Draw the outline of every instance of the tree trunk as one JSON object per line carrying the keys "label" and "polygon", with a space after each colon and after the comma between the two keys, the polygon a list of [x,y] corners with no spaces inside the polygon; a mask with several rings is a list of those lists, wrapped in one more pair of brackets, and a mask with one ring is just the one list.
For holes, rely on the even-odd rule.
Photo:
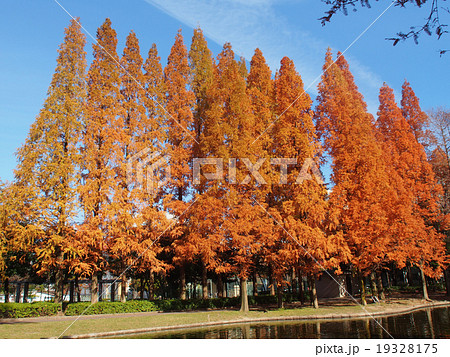
{"label": "tree trunk", "polygon": [[275,283],[272,272],[270,272],[269,277],[270,293],[271,296],[275,296]]}
{"label": "tree trunk", "polygon": [[250,330],[250,325],[246,324],[241,327],[242,334],[242,338],[245,339],[249,339],[251,338],[250,333],[251,335]]}
{"label": "tree trunk", "polygon": [[412,281],[411,267],[408,265],[406,268],[407,286],[412,286],[413,280]]}
{"label": "tree trunk", "polygon": [[91,280],[91,303],[93,304],[98,302],[98,277],[97,273],[94,273]]}
{"label": "tree trunk", "polygon": [[297,289],[298,281],[296,273],[296,270],[293,266],[292,271],[291,278],[292,292],[292,293],[294,296],[297,295]]}
{"label": "tree trunk", "polygon": [[205,263],[203,263],[202,266],[202,299],[208,299],[208,289],[207,272],[207,268]]}
{"label": "tree trunk", "polygon": [[376,275],[374,271],[372,271],[370,275],[370,279],[372,295],[374,297],[378,297],[378,290],[376,280]]}
{"label": "tree trunk", "polygon": [[192,299],[196,299],[197,297],[197,283],[195,278],[194,277],[192,284]]}
{"label": "tree trunk", "polygon": [[249,310],[248,298],[247,287],[247,278],[241,278],[240,281],[240,290],[241,302],[241,306],[240,311],[243,312],[248,312]]}
{"label": "tree trunk", "polygon": [[77,302],[81,302],[81,297],[79,284],[77,275],[75,278],[75,284],[77,296]]}
{"label": "tree trunk", "polygon": [[280,285],[277,285],[277,306],[279,309],[284,308],[283,297],[283,287],[280,283]]}
{"label": "tree trunk", "polygon": [[384,291],[382,279],[381,272],[377,272],[376,275],[378,291],[378,296],[380,300],[385,300],[385,296]]}
{"label": "tree trunk", "polygon": [[224,296],[224,286],[222,277],[219,273],[217,283],[218,296],[219,298],[223,298]]}
{"label": "tree trunk", "polygon": [[24,284],[24,290],[23,301],[24,303],[28,303],[29,286],[29,284],[30,283],[26,282]]}
{"label": "tree trunk", "polygon": [[316,285],[315,280],[316,280],[314,275],[312,275],[309,277],[310,285],[311,289],[310,294],[311,303],[315,309],[318,309],[319,307],[317,293]]}
{"label": "tree trunk", "polygon": [[98,301],[102,301],[103,299],[103,283],[100,277],[98,284]]}
{"label": "tree trunk", "polygon": [[121,279],[121,289],[120,300],[123,304],[124,303],[127,301],[127,279],[125,274],[122,274]]}
{"label": "tree trunk", "polygon": [[366,296],[365,284],[365,280],[362,274],[360,272],[360,277],[359,275],[360,281],[360,291],[361,301],[361,305],[365,306],[367,305]]}
{"label": "tree trunk", "polygon": [[63,258],[63,254],[61,251],[58,255],[57,260],[58,264],[56,269],[55,280],[55,291],[54,302],[60,304],[58,303],[62,303],[63,299],[63,292],[64,276],[64,272],[62,266]]}
{"label": "tree trunk", "polygon": [[15,301],[16,303],[20,303],[21,293],[21,283],[19,282],[20,283],[16,283]]}
{"label": "tree trunk", "polygon": [[392,285],[391,280],[390,272],[388,270],[386,273],[387,287],[390,288],[391,288]]}
{"label": "tree trunk", "polygon": [[69,303],[74,303],[74,295],[75,285],[73,281],[70,281],[69,286]]}
{"label": "tree trunk", "polygon": [[450,296],[450,267],[449,267],[445,270],[444,271],[444,278],[446,286],[446,294],[449,298]]}
{"label": "tree trunk", "polygon": [[299,282],[298,286],[299,288],[299,298],[302,306],[304,303],[304,293],[303,280],[302,275],[301,275],[299,270],[297,270],[297,278]]}
{"label": "tree trunk", "polygon": [[429,325],[429,329],[431,334],[431,339],[435,339],[436,338],[434,326],[432,318],[431,310],[430,309],[426,309],[427,319]]}
{"label": "tree trunk", "polygon": [[258,296],[257,283],[257,273],[255,269],[253,272],[252,282],[253,288],[253,296]]}
{"label": "tree trunk", "polygon": [[186,280],[185,271],[185,267],[184,262],[180,267],[180,299],[182,300],[186,300]]}
{"label": "tree trunk", "polygon": [[428,301],[430,301],[428,294],[426,279],[425,275],[421,266],[419,266],[420,271],[421,275],[422,284],[423,298]]}
{"label": "tree trunk", "polygon": [[110,286],[110,301],[113,302],[115,301],[116,290],[116,286],[115,282],[112,282]]}
{"label": "tree trunk", "polygon": [[140,279],[140,300],[144,300],[144,294],[145,286],[144,279],[142,276]]}
{"label": "tree trunk", "polygon": [[4,291],[5,299],[5,303],[9,303],[9,279],[7,276],[4,280]]}
{"label": "tree trunk", "polygon": [[148,287],[148,300],[153,300],[154,298],[154,274],[153,272],[149,272]]}
{"label": "tree trunk", "polygon": [[353,277],[353,273],[351,274],[346,274],[345,276],[345,280],[346,294],[350,296],[354,295],[353,294],[353,281],[354,281]]}

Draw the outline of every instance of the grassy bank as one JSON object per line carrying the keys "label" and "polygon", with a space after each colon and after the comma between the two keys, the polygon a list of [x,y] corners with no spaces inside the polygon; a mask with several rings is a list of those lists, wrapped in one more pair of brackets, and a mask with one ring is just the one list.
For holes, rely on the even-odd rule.
{"label": "grassy bank", "polygon": [[[238,311],[210,311],[183,313],[145,313],[115,316],[107,315],[91,317],[87,316],[81,318],[77,321],[65,332],[64,336],[125,330],[194,324],[225,321],[245,321],[249,319],[268,319],[280,317],[319,317],[326,318],[353,315],[357,316],[364,312],[361,306],[350,305],[330,306],[322,307],[318,310],[308,307],[294,309],[274,310],[266,312],[260,311],[251,311],[247,313],[242,313]],[[77,317],[52,317],[50,318],[23,319],[15,323],[0,323],[0,338],[43,338],[58,337]],[[385,303],[366,306],[367,311],[371,313],[385,312],[390,313],[403,310],[423,304],[422,300],[410,300],[397,301],[393,303]]]}
{"label": "grassy bank", "polygon": [[[130,300],[126,302],[116,302],[104,301],[93,304],[89,302],[72,303],[68,304],[64,303],[64,306],[50,302],[20,303],[8,303],[0,304],[0,318],[22,318],[44,316],[54,316],[62,314],[68,316],[108,314],[143,312],[160,311],[164,312],[179,311],[195,311],[205,309],[215,309],[236,308],[240,306],[240,297],[233,298],[192,299],[187,300],[171,299],[149,301],[143,300]],[[277,303],[277,296],[262,295],[260,296],[249,296],[249,306],[263,306],[272,305]],[[282,297],[284,302],[289,303],[295,301],[293,295],[286,294]]]}

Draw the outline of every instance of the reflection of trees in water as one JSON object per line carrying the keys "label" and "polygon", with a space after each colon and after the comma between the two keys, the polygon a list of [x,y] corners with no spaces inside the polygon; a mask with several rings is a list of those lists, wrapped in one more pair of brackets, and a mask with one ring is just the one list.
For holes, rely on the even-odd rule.
{"label": "reflection of trees in water", "polygon": [[[330,321],[299,322],[301,321],[278,322],[271,324],[252,324],[248,323],[240,325],[215,327],[217,328],[165,334],[161,333],[142,336],[137,338],[178,338],[239,339],[243,338],[260,339],[305,338],[385,338],[389,337],[383,329],[384,327],[394,338],[450,338],[450,308],[425,309],[411,314],[378,318],[378,323],[373,319]],[[383,325],[382,329],[379,324]]]}
{"label": "reflection of trees in water", "polygon": [[[377,331],[376,337],[382,339],[384,337],[383,334],[383,328],[382,330],[378,324],[377,323],[378,328],[376,328],[376,333]],[[378,318],[377,320],[380,325],[384,326],[385,324],[386,319],[382,318]]]}
{"label": "reflection of trees in water", "polygon": [[371,320],[368,319],[364,320],[365,324],[364,322],[365,330],[366,334],[364,338],[371,338],[370,327],[370,321]]}
{"label": "reflection of trees in water", "polygon": [[250,326],[251,325],[247,324],[241,327],[242,334],[242,338],[244,339],[248,339],[251,338],[250,333]]}
{"label": "reflection of trees in water", "polygon": [[427,309],[426,312],[428,323],[429,328],[431,333],[431,338],[435,339],[435,335],[433,323],[431,311],[430,309]]}

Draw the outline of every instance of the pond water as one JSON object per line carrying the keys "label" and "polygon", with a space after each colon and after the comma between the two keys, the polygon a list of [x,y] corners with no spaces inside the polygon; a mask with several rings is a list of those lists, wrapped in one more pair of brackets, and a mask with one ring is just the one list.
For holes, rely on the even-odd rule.
{"label": "pond water", "polygon": [[375,320],[371,319],[329,321],[288,321],[272,323],[248,323],[236,325],[228,325],[191,330],[149,333],[130,336],[124,336],[124,338],[135,338],[144,339],[159,338],[182,339],[240,339],[244,338],[257,339],[318,338],[388,338],[389,336],[383,329],[387,330],[394,338],[450,338],[450,307],[442,308],[426,309],[407,314],[379,318]]}

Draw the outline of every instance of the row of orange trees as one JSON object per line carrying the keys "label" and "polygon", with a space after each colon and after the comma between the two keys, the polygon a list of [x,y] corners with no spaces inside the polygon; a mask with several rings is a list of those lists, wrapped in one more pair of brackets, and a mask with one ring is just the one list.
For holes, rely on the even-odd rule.
{"label": "row of orange trees", "polygon": [[[69,276],[92,278],[92,302],[98,301],[98,274],[109,270],[126,285],[127,276],[164,275],[175,267],[179,272],[180,298],[186,298],[186,267],[193,264],[201,266],[204,298],[208,273],[217,277],[219,288],[223,277],[232,275],[240,277],[243,309],[248,309],[246,294],[247,279],[259,271],[269,272],[280,293],[289,281],[285,278],[293,272],[314,279],[325,271],[340,273],[345,267],[362,280],[367,275],[375,276],[388,266],[416,265],[425,276],[438,277],[446,263],[443,229],[445,220],[439,209],[443,189],[436,180],[422,144],[427,120],[410,85],[405,81],[402,92],[401,108],[397,106],[392,89],[385,85],[380,90],[380,104],[377,120],[370,114],[343,56],[339,52],[335,61],[327,51],[315,109],[292,60],[284,56],[274,77],[260,50],[256,50],[248,70],[244,59],[237,61],[229,43],[214,59],[200,29],[195,29],[189,52],[185,46],[181,32],[177,34],[165,68],[161,65],[156,46],[151,47],[145,60],[141,56],[137,36],[130,32],[122,56],[118,56],[116,34],[108,18],[97,31],[97,40],[93,45],[93,60],[87,72],[85,37],[75,19],[65,31],[65,38],[58,52],[57,65],[44,105],[30,129],[26,142],[18,150],[14,182],[1,186],[1,221],[0,270],[5,278],[8,265],[29,259],[36,274],[54,277],[56,289],[55,301],[61,302],[64,280]],[[170,156],[170,174],[163,185],[149,191],[147,183],[126,179],[131,158],[142,157],[143,152]],[[193,181],[193,158],[220,158],[228,174],[209,181],[204,174],[214,174],[217,167],[205,164],[199,181]],[[308,170],[324,163],[330,160],[332,186],[328,187]],[[361,299],[365,303],[363,282]]]}

